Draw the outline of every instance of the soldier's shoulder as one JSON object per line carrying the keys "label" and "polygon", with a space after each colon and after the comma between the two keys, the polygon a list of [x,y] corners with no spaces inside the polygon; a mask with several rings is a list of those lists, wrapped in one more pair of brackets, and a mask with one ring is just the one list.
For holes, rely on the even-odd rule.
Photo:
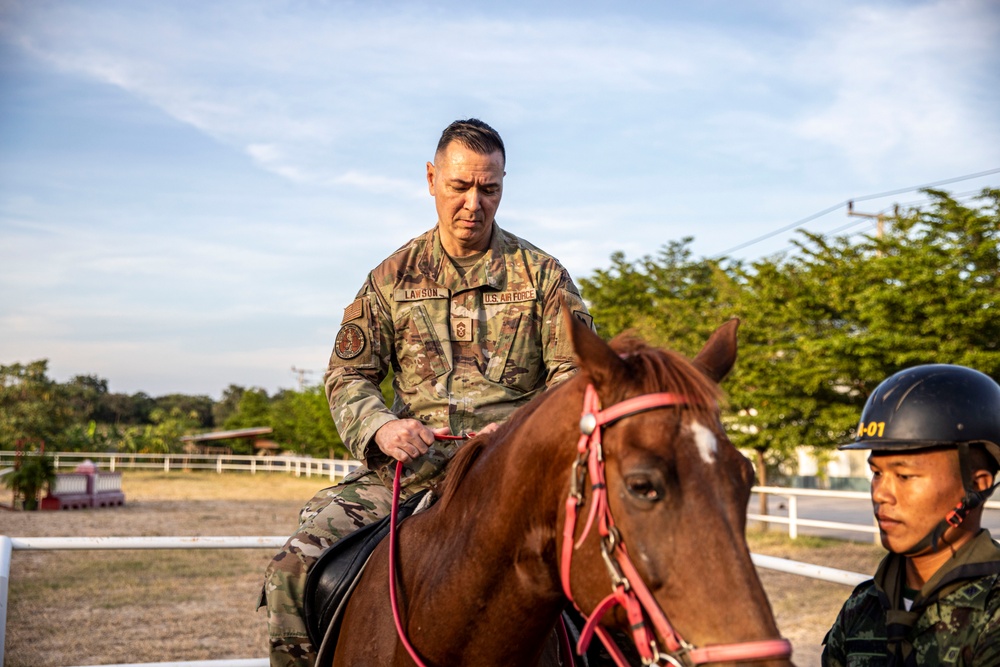
{"label": "soldier's shoulder", "polygon": [[858,584],[844,603],[842,609],[842,614],[848,616],[866,607],[871,604],[878,604],[878,593],[873,579],[869,579]]}
{"label": "soldier's shoulder", "polygon": [[395,277],[406,267],[413,265],[419,257],[423,256],[433,242],[433,228],[424,233],[407,241],[385,259],[369,273],[373,283],[378,285],[387,277]]}
{"label": "soldier's shoulder", "polygon": [[501,246],[506,254],[517,253],[524,257],[530,268],[548,273],[566,272],[559,260],[553,255],[535,245],[529,241],[503,229],[497,225],[497,229],[501,236]]}

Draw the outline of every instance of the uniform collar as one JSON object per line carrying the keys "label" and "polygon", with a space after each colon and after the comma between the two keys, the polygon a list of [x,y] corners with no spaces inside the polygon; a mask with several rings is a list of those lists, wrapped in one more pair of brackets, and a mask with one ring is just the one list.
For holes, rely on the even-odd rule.
{"label": "uniform collar", "polygon": [[[914,612],[963,587],[968,580],[1000,573],[1000,547],[992,539],[989,532],[983,529],[971,540],[960,548],[951,559],[936,572],[922,587],[913,605]],[[874,578],[875,583],[885,608],[902,608],[902,590],[905,579],[905,557],[897,554],[889,554],[880,564]]]}
{"label": "uniform collar", "polygon": [[437,226],[432,230],[431,239],[420,262],[422,272],[436,283],[454,292],[485,287],[503,291],[507,284],[507,273],[504,253],[506,242],[504,233],[494,221],[492,229],[490,247],[475,265],[469,268],[464,277],[459,275],[451,259],[445,251],[441,243],[439,230]]}

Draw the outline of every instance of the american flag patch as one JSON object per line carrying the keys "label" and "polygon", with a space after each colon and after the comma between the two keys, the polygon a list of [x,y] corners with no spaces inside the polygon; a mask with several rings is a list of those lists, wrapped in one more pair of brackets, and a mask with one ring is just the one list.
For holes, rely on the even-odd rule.
{"label": "american flag patch", "polygon": [[361,298],[354,300],[354,302],[344,309],[344,315],[342,323],[345,323],[359,318],[363,313],[363,304]]}

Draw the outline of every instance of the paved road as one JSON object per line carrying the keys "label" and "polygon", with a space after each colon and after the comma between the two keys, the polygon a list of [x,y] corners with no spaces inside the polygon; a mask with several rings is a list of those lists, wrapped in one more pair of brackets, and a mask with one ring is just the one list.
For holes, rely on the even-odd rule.
{"label": "paved road", "polygon": [[[797,513],[799,518],[803,518],[871,526],[874,526],[871,503],[866,499],[856,499],[805,497],[800,496],[797,500]],[[799,535],[812,535],[865,542],[876,541],[875,534],[824,528],[798,526]],[[995,538],[1000,538],[1000,510],[986,509],[983,524]],[[768,515],[788,517],[786,498],[768,495]],[[748,512],[755,514],[759,514],[759,498],[754,493],[748,506]],[[787,530],[787,524],[772,524],[772,530]]]}

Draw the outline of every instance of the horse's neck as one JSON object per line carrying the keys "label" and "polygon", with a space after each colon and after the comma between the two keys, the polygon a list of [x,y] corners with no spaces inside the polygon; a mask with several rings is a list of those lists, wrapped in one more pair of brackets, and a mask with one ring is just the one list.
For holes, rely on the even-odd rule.
{"label": "horse's neck", "polygon": [[553,413],[562,411],[558,404],[550,403],[546,412],[537,411],[512,431],[486,445],[450,498],[414,520],[414,528],[424,536],[419,541],[425,546],[418,569],[424,571],[414,579],[428,581],[445,578],[460,578],[465,597],[472,603],[492,596],[492,591],[505,590],[505,596],[516,596],[524,609],[558,608],[562,603],[558,572],[556,542],[559,512],[564,502],[575,449],[571,425],[566,418],[556,419]]}

